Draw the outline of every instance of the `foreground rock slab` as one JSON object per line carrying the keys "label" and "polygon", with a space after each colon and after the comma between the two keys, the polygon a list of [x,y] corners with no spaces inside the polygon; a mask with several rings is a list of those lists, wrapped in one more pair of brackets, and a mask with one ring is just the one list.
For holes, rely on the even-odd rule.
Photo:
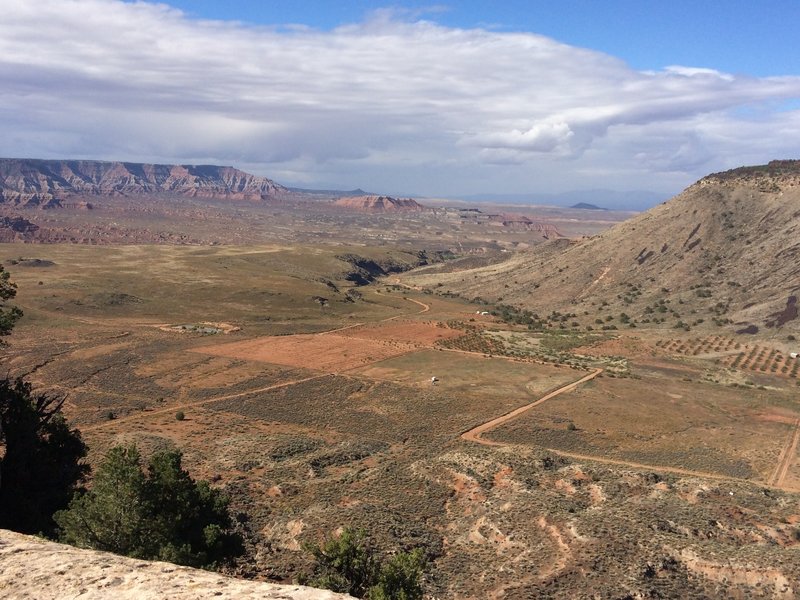
{"label": "foreground rock slab", "polygon": [[166,563],[131,559],[104,552],[80,549],[0,529],[0,597],[10,600],[15,599],[41,600],[78,598],[82,600],[105,599],[158,599],[185,600],[206,598],[248,600],[344,600],[352,597],[303,586],[290,586],[236,579],[205,571]]}

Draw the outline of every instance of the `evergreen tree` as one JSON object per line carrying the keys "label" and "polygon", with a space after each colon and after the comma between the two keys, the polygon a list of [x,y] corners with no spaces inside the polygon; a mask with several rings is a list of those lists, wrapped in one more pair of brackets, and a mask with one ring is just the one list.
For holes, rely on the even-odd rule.
{"label": "evergreen tree", "polygon": [[[16,296],[17,285],[10,281],[10,273],[0,263],[0,336],[5,336],[10,334],[16,321],[22,316],[22,312],[17,306],[10,306],[6,303]],[[0,341],[0,346],[4,343]]]}
{"label": "evergreen tree", "polygon": [[366,544],[364,531],[346,529],[337,537],[330,537],[321,545],[306,546],[316,560],[315,575],[310,581],[310,585],[357,597],[363,599],[377,576],[379,567],[375,559],[373,550]]}
{"label": "evergreen tree", "polygon": [[61,530],[61,540],[80,547],[97,549],[145,559],[148,554],[146,546],[150,543],[149,535],[148,510],[145,504],[145,478],[141,470],[140,455],[135,447],[115,447],[110,450],[95,474],[91,491],[74,497],[67,510],[57,513],[55,519]]}
{"label": "evergreen tree", "polygon": [[197,482],[181,467],[182,454],[176,451],[155,453],[149,462],[146,475],[142,471],[140,454],[135,447],[111,449],[98,470],[91,490],[74,498],[67,510],[58,513],[55,518],[61,530],[61,540],[78,546],[108,551],[144,559],[162,560],[195,567],[212,567],[243,552],[241,538],[232,532],[227,499],[203,481]]}
{"label": "evergreen tree", "polygon": [[14,380],[0,378],[0,448],[4,451],[0,463],[0,527],[29,534],[42,533],[50,535],[54,531],[53,513],[67,506],[74,491],[83,481],[90,468],[80,460],[86,455],[86,448],[78,431],[69,428],[61,412],[65,398],[33,392],[30,384],[20,379]]}
{"label": "evergreen tree", "polygon": [[314,575],[304,581],[311,585],[369,600],[419,600],[423,597],[422,578],[425,562],[422,551],[418,549],[411,552],[400,552],[382,563],[362,530],[344,529],[338,537],[331,537],[321,545],[311,545],[305,547],[315,558]]}
{"label": "evergreen tree", "polygon": [[417,600],[423,598],[423,592],[421,583],[425,560],[421,550],[417,549],[410,552],[402,552],[392,557],[382,565],[376,583],[370,588],[368,596],[369,600]]}

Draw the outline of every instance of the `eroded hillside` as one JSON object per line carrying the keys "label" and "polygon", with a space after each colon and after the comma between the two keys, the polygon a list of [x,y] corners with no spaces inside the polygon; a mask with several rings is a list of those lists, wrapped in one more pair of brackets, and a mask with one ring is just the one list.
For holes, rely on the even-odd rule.
{"label": "eroded hillside", "polygon": [[800,331],[796,298],[800,290],[800,161],[775,161],[766,166],[744,168],[708,176],[665,203],[593,237],[572,242],[542,245],[497,264],[470,270],[448,273],[420,271],[412,280],[413,284],[530,309],[543,315],[553,310],[572,314],[568,320],[597,328],[611,316],[615,326],[648,325],[683,328],[716,326],[728,331],[766,332],[786,336]]}

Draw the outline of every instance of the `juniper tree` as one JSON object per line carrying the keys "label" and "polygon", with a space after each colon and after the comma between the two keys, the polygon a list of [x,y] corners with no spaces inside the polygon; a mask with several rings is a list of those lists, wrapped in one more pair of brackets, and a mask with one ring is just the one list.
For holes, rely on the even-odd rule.
{"label": "juniper tree", "polygon": [[69,427],[61,412],[65,397],[33,392],[31,385],[23,380],[0,379],[0,448],[3,452],[0,462],[0,527],[30,534],[39,533],[50,534],[54,531],[53,513],[66,507],[73,493],[87,475],[89,468],[82,460],[86,454],[86,448],[78,431]]}
{"label": "juniper tree", "polygon": [[81,547],[103,550],[143,559],[162,560],[195,567],[212,567],[240,554],[243,550],[240,536],[232,532],[227,499],[203,481],[196,481],[181,467],[182,455],[177,451],[158,452],[149,461],[146,473],[142,471],[141,455],[135,447],[113,447],[98,468],[90,491],[75,496],[68,509],[57,513],[55,518],[61,530],[61,540]]}

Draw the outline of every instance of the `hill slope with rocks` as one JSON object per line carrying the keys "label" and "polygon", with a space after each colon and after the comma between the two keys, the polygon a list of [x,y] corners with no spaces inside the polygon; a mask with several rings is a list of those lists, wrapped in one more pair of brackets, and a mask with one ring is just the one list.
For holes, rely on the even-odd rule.
{"label": "hill slope with rocks", "polygon": [[141,600],[167,598],[175,600],[194,600],[198,598],[281,600],[347,600],[350,596],[303,586],[290,586],[236,579],[208,571],[178,566],[169,563],[138,560],[98,551],[84,550],[0,529],[0,589],[4,598],[42,600],[80,597],[87,600],[112,598]]}
{"label": "hill slope with rocks", "polygon": [[419,272],[412,282],[422,286],[435,286],[470,297],[478,297],[543,313],[555,310],[572,315],[583,327],[625,313],[625,326],[647,324],[668,327],[716,326],[743,333],[764,333],[780,336],[795,334],[800,330],[797,298],[800,293],[800,160],[786,160],[709,175],[666,202],[596,236],[565,244],[565,240],[547,243],[498,263],[471,271],[443,274]]}
{"label": "hill slope with rocks", "polygon": [[58,207],[76,198],[170,194],[191,197],[236,200],[268,200],[290,192],[266,177],[256,176],[231,167],[208,165],[171,165],[75,160],[0,159],[0,203],[27,206]]}

